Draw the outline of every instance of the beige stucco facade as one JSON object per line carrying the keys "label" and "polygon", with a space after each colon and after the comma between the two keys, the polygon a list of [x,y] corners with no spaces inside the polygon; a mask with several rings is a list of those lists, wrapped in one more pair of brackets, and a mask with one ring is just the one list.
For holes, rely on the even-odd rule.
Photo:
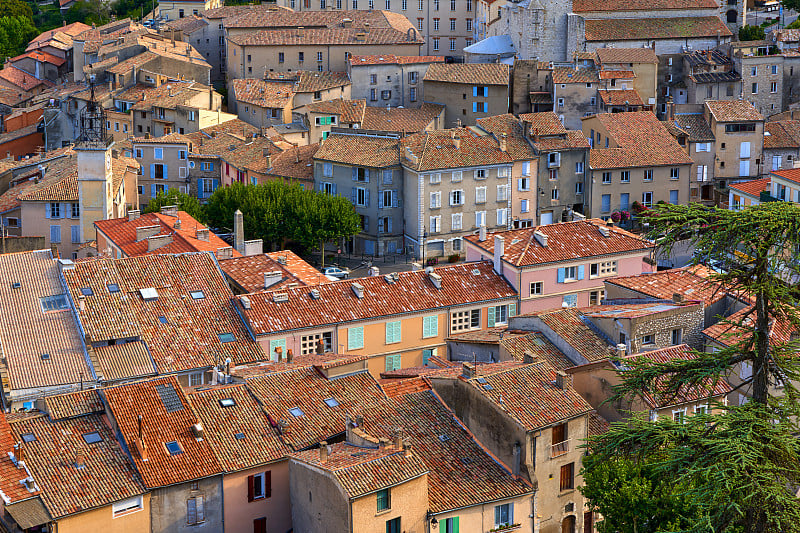
{"label": "beige stucco facade", "polygon": [[445,105],[445,129],[460,126],[475,126],[477,118],[483,118],[507,113],[509,109],[509,85],[486,85],[488,97],[474,96],[476,85],[465,83],[454,83],[427,80],[423,81],[425,101]]}
{"label": "beige stucco facade", "polygon": [[[288,460],[284,459],[277,462],[242,471],[230,473],[223,476],[224,510],[224,520],[226,531],[241,532],[253,531],[253,523],[255,519],[266,517],[268,531],[284,532],[292,529],[291,504],[289,490],[289,469]],[[248,501],[248,477],[259,473],[270,472],[271,488],[269,497]]]}
{"label": "beige stucco facade", "polygon": [[223,0],[169,0],[158,4],[158,13],[167,20],[173,20],[203,13],[204,11],[221,7],[223,6]]}
{"label": "beige stucco facade", "polygon": [[150,531],[150,493],[142,494],[142,508],[137,510],[128,512],[115,517],[113,511],[113,505],[108,505],[80,513],[67,516],[57,520],[55,530],[59,533],[80,533],[110,531],[117,533],[140,533]]}

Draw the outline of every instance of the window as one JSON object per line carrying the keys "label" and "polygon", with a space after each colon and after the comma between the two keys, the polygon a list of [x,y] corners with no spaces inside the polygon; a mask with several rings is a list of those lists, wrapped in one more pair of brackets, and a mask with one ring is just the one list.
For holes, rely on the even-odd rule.
{"label": "window", "polygon": [[526,177],[523,177],[518,179],[518,190],[521,191],[529,191],[530,189],[530,178]]}
{"label": "window", "polygon": [[[734,123],[730,124],[725,124],[725,133],[748,132],[753,132],[756,130],[755,123]],[[723,149],[725,148],[724,144],[723,142],[721,148]]]}
{"label": "window", "polygon": [[648,192],[644,192],[642,196],[642,204],[647,207],[652,207],[653,201],[653,192],[649,191]]}
{"label": "window", "polygon": [[478,211],[475,213],[476,217],[476,226],[478,227],[486,225],[486,211]]}
{"label": "window", "polygon": [[772,93],[777,93],[777,86],[778,86],[777,82],[771,82],[770,91]]}
{"label": "window", "polygon": [[69,309],[69,305],[65,295],[63,293],[58,295],[44,297],[40,298],[40,305],[43,312],[47,312],[64,310]]}
{"label": "window", "polygon": [[178,455],[184,453],[181,447],[177,441],[165,442],[165,446],[170,455],[173,456]]}
{"label": "window", "polygon": [[437,233],[441,231],[441,216],[432,216],[429,220],[429,225],[430,233]]}
{"label": "window", "polygon": [[673,421],[680,424],[684,424],[685,422],[686,413],[686,409],[683,409],[679,410],[673,410]]}
{"label": "window", "polygon": [[672,167],[671,169],[670,167],[670,179],[673,180],[678,180],[680,176],[680,169],[676,167]]}
{"label": "window", "polygon": [[474,175],[475,179],[485,179],[486,177],[486,170],[484,169],[479,169],[475,170]]}
{"label": "window", "polygon": [[379,512],[384,511],[390,509],[390,496],[389,489],[383,489],[376,492],[377,506],[377,511]]}
{"label": "window", "polygon": [[677,328],[672,330],[671,335],[671,340],[673,345],[678,345],[682,344],[683,341],[682,336],[683,332],[682,328]]}
{"label": "window", "polygon": [[452,517],[444,520],[443,533],[459,533],[459,517]]}
{"label": "window", "polygon": [[540,280],[539,282],[534,282],[530,283],[530,295],[533,296],[538,295],[542,295],[543,291],[543,284]]}
{"label": "window", "polygon": [[402,367],[401,354],[395,354],[393,355],[387,355],[385,358],[385,371],[391,371],[400,369]]}
{"label": "window", "polygon": [[480,309],[474,309],[472,310],[458,311],[451,313],[451,332],[463,331],[473,329],[480,329]]}
{"label": "window", "polygon": [[323,52],[317,52],[317,60],[318,62],[322,62],[323,60]]}
{"label": "window", "polygon": [[397,517],[386,522],[386,533],[401,533],[401,518]]}
{"label": "window", "polygon": [[605,261],[607,262],[593,263],[590,266],[590,278],[603,277],[607,276],[616,275],[617,269],[617,261]]}
{"label": "window", "polygon": [[438,333],[438,316],[434,315],[432,316],[427,316],[423,317],[423,338],[437,337]]}
{"label": "window", "polygon": [[114,518],[127,514],[138,511],[143,509],[143,497],[140,495],[134,497],[119,501],[112,504],[112,514]]}
{"label": "window", "polygon": [[508,210],[504,208],[505,209],[498,209],[497,212],[497,225],[500,226],[505,226],[507,225],[508,215]]}
{"label": "window", "polygon": [[364,346],[364,330],[363,325],[359,327],[352,327],[348,329],[347,342],[347,350],[353,350],[362,349]]}
{"label": "window", "polygon": [[602,183],[605,184],[610,184],[612,180],[611,179],[611,172],[603,172],[602,175]]}
{"label": "window", "polygon": [[434,31],[438,31],[439,29],[440,18],[434,18],[433,21],[434,22],[433,29]]}
{"label": "window", "polygon": [[434,51],[438,51],[440,46],[439,43],[440,39],[438,38],[433,38],[433,47]]}
{"label": "window", "polygon": [[455,51],[457,48],[457,42],[455,38],[450,38],[449,41],[449,47],[450,51]]}
{"label": "window", "polygon": [[509,315],[509,308],[515,304],[510,305],[492,306],[488,307],[488,319],[489,327],[494,327],[497,325],[502,325],[507,324]]}
{"label": "window", "polygon": [[503,526],[507,526],[513,523],[513,503],[505,503],[507,504],[498,505],[494,507],[494,516],[495,527]]}
{"label": "window", "polygon": [[162,160],[163,158],[163,149],[161,148],[154,148],[154,159],[158,160]]}
{"label": "window", "polygon": [[61,225],[50,225],[50,243],[61,243]]}
{"label": "window", "polygon": [[204,496],[196,496],[187,500],[187,524],[192,525],[199,524],[205,521],[204,510]]}
{"label": "window", "polygon": [[575,193],[576,195],[580,195],[583,194],[583,182],[576,182],[575,187]]}
{"label": "window", "polygon": [[463,223],[462,225],[463,215],[460,213],[455,213],[451,215],[451,228],[454,232],[462,229]]}
{"label": "window", "polygon": [[430,184],[436,184],[441,183],[441,173],[433,173],[435,174],[430,174]]}
{"label": "window", "polygon": [[422,18],[418,18],[417,21],[417,29],[421,31],[423,30],[424,26],[424,19]]}
{"label": "window", "polygon": [[508,193],[509,188],[508,185],[498,185],[497,188],[497,200],[498,202],[503,201],[507,201],[509,196]]}
{"label": "window", "polygon": [[589,292],[589,305],[598,305],[604,298],[604,290],[597,290]]}
{"label": "window", "polygon": [[751,76],[757,76],[757,68],[758,67],[755,66],[751,67]]}
{"label": "window", "polygon": [[752,83],[751,89],[751,93],[753,94],[757,94],[758,92],[758,83]]}
{"label": "window", "polygon": [[301,355],[307,355],[317,353],[317,345],[320,340],[322,344],[321,346],[323,352],[330,352],[332,349],[332,332],[325,332],[301,337],[301,342],[300,351]]}
{"label": "window", "polygon": [[364,207],[368,207],[368,190],[362,187],[353,187],[353,195],[352,199],[353,203],[357,206]]}
{"label": "window", "polygon": [[456,29],[456,19],[451,18],[450,20],[449,18],[450,26],[450,31],[455,31]]}
{"label": "window", "polygon": [[669,203],[676,205],[679,203],[679,190],[670,190],[669,193]]}
{"label": "window", "polygon": [[611,211],[611,195],[609,194],[603,194],[601,197],[601,212],[603,213],[607,213]]}
{"label": "window", "polygon": [[557,181],[558,179],[558,169],[550,169],[549,172],[549,180],[552,181]]}
{"label": "window", "polygon": [[642,345],[655,345],[654,334],[649,334],[647,335],[643,335],[642,338]]}
{"label": "window", "polygon": [[434,193],[430,193],[430,208],[434,209],[435,208],[440,208],[441,206],[441,192],[432,192]]}
{"label": "window", "polygon": [[450,205],[453,206],[463,205],[464,201],[464,195],[462,190],[455,190],[450,192]]}
{"label": "window", "polygon": [[417,89],[416,87],[412,87],[409,89],[409,93],[410,101],[414,102],[417,101]]}
{"label": "window", "polygon": [[466,31],[472,31],[473,21],[471,18],[467,18],[466,21]]}
{"label": "window", "polygon": [[401,342],[401,321],[391,321],[386,323],[385,328],[385,337],[386,344],[390,344],[397,343]]}
{"label": "window", "polygon": [[61,218],[61,203],[50,203],[48,207],[48,212],[49,214],[48,218]]}
{"label": "window", "polygon": [[463,178],[463,172],[461,171],[453,171],[451,174],[451,182],[461,182]]}
{"label": "window", "polygon": [[556,188],[555,188],[551,190],[551,200],[553,201],[557,201],[559,198],[559,190]]}
{"label": "window", "polygon": [[576,174],[583,174],[584,172],[584,162],[576,162],[575,171]]}
{"label": "window", "polygon": [[263,473],[255,474],[248,477],[248,501],[251,502],[255,500],[266,498],[271,496],[271,472],[265,472]]}
{"label": "window", "polygon": [[561,466],[560,473],[560,491],[570,490],[574,488],[574,463],[569,463]]}

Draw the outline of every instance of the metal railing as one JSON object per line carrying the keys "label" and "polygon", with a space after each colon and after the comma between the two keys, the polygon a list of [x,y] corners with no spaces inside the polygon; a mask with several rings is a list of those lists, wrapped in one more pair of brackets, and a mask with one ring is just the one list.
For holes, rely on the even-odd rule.
{"label": "metal railing", "polygon": [[558,457],[567,453],[570,451],[570,441],[568,438],[567,440],[557,443],[551,445],[551,458]]}

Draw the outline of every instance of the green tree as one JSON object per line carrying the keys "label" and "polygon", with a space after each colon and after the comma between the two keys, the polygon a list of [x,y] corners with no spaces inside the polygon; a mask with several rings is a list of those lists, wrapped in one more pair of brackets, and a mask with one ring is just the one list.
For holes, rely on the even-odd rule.
{"label": "green tree", "polygon": [[83,22],[87,24],[92,24],[101,25],[105,24],[110,20],[109,15],[109,10],[106,4],[99,0],[80,0],[67,10],[64,16],[65,21],[69,24],[76,22]]}
{"label": "green tree", "polygon": [[0,17],[22,17],[33,21],[33,12],[31,6],[23,0],[3,0],[0,4]]}
{"label": "green tree", "polygon": [[38,33],[30,19],[20,16],[2,16],[0,19],[0,58],[13,57],[22,53],[31,39],[35,37]]}
{"label": "green tree", "polygon": [[758,26],[744,25],[739,30],[739,41],[748,41],[761,40],[765,39],[765,32],[764,27]]}
{"label": "green tree", "polygon": [[785,27],[788,29],[796,29],[800,28],[800,18],[796,19]]}
{"label": "green tree", "polygon": [[144,210],[144,213],[159,212],[162,206],[178,206],[179,210],[184,211],[200,222],[205,223],[205,212],[202,206],[196,197],[189,195],[171,187],[168,191],[157,193],[156,197],[151,198]]}
{"label": "green tree", "polygon": [[[800,504],[790,488],[800,486],[800,451],[794,434],[799,430],[795,421],[800,412],[795,384],[800,374],[795,356],[798,346],[793,342],[781,344],[769,336],[773,326],[798,331],[797,288],[784,280],[797,280],[800,243],[800,207],[790,202],[769,202],[740,211],[709,208],[695,203],[687,206],[657,205],[647,217],[659,247],[668,253],[673,245],[689,236],[702,258],[728,263],[728,271],[711,276],[726,291],[747,294],[754,304],[735,319],[723,319],[733,334],[726,342],[731,346],[714,353],[696,353],[695,359],[656,363],[640,360],[628,361],[612,401],[654,390],[667,397],[678,397],[688,387],[705,387],[733,373],[742,362],[752,365],[752,376],[740,386],[752,399],[747,405],[732,407],[716,406],[717,414],[690,416],[684,425],[665,421],[651,422],[632,417],[626,424],[616,424],[606,433],[590,440],[589,450],[595,457],[588,463],[587,480],[596,479],[595,465],[625,457],[657,465],[656,474],[690,498],[699,515],[685,531],[697,532],[726,531],[749,533],[769,531],[800,532]],[[782,382],[781,396],[770,396],[770,387]],[[591,505],[600,505],[600,500],[590,498]]]}

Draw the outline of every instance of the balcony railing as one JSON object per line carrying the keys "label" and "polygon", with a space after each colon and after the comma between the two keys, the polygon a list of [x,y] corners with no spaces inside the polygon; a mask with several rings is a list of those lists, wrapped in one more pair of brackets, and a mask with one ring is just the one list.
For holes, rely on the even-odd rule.
{"label": "balcony railing", "polygon": [[551,447],[551,459],[565,454],[570,451],[570,439],[558,443],[552,444]]}

